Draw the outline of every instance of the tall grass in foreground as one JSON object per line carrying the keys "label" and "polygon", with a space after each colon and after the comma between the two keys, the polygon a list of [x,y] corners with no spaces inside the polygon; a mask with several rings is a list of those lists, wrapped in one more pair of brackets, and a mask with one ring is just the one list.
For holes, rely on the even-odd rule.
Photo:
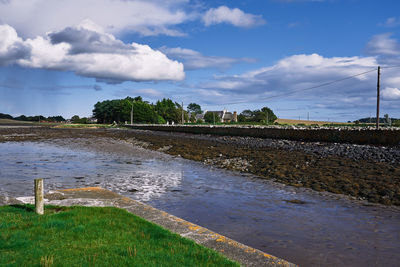
{"label": "tall grass in foreground", "polygon": [[143,266],[239,266],[238,264],[228,260],[214,251],[201,246],[193,242],[125,211],[117,208],[77,207],[64,207],[46,206],[44,215],[40,216],[35,214],[32,205],[14,205],[0,207],[0,266]]}

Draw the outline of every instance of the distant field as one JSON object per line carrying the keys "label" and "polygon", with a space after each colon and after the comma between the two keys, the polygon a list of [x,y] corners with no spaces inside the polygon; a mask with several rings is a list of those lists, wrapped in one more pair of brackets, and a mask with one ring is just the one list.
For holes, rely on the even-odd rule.
{"label": "distant field", "polygon": [[14,120],[8,119],[0,119],[0,124],[33,124],[33,122],[23,121]]}
{"label": "distant field", "polygon": [[14,120],[8,119],[0,119],[0,125],[15,126],[26,126],[35,125],[39,124],[37,122],[23,121]]}
{"label": "distant field", "polygon": [[309,125],[316,124],[320,125],[329,124],[350,124],[352,123],[337,122],[319,121],[304,120],[286,119],[282,119],[280,118],[275,121],[276,122],[280,124],[300,124]]}
{"label": "distant field", "polygon": [[46,122],[42,122],[40,123],[36,121],[23,121],[8,119],[0,119],[0,125],[9,125],[14,126],[19,125],[23,126],[36,125],[43,125],[52,126],[57,125],[60,123]]}

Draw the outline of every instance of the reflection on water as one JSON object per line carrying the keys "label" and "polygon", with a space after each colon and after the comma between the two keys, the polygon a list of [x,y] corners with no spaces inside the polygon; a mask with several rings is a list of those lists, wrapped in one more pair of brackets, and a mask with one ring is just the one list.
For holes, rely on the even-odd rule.
{"label": "reflection on water", "polygon": [[173,188],[179,185],[182,178],[181,166],[171,164],[167,165],[160,161],[156,161],[150,158],[144,158],[139,155],[123,156],[113,155],[91,151],[78,150],[42,143],[27,143],[0,143],[0,193],[17,196],[33,194],[32,179],[39,177],[45,179],[46,189],[53,189],[72,188],[88,186],[100,186],[122,194],[134,192],[134,198],[145,202],[166,192],[167,188]]}
{"label": "reflection on water", "polygon": [[[57,144],[35,143],[0,143],[0,193],[16,196],[31,195],[33,180],[37,176],[47,178],[45,182],[48,189],[90,186],[100,186],[144,202],[225,235],[246,244],[304,266],[397,266],[400,261],[400,209],[377,206],[365,206],[341,198],[276,184],[253,177],[216,169],[193,162],[127,146],[125,143],[104,140],[95,145],[90,145],[87,141],[75,140],[73,144],[59,140]],[[286,200],[302,200],[305,204],[290,203]]]}

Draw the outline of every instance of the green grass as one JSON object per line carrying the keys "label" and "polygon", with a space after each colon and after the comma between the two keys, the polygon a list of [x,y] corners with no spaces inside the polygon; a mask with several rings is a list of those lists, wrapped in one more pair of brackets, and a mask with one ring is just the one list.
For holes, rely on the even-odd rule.
{"label": "green grass", "polygon": [[46,214],[41,216],[34,213],[32,205],[13,205],[0,207],[0,266],[240,266],[236,263],[232,262],[210,249],[201,246],[191,241],[127,212],[121,209],[109,207],[105,208],[91,207],[64,207],[46,206]]}

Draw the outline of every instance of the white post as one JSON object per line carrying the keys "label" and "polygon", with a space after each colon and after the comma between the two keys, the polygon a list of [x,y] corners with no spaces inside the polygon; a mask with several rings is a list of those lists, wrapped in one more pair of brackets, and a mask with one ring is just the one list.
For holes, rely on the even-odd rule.
{"label": "white post", "polygon": [[44,195],[43,190],[44,192],[43,179],[41,178],[39,179],[35,179],[34,182],[35,188],[34,186],[35,194],[35,212],[40,215],[43,215],[44,213]]}

